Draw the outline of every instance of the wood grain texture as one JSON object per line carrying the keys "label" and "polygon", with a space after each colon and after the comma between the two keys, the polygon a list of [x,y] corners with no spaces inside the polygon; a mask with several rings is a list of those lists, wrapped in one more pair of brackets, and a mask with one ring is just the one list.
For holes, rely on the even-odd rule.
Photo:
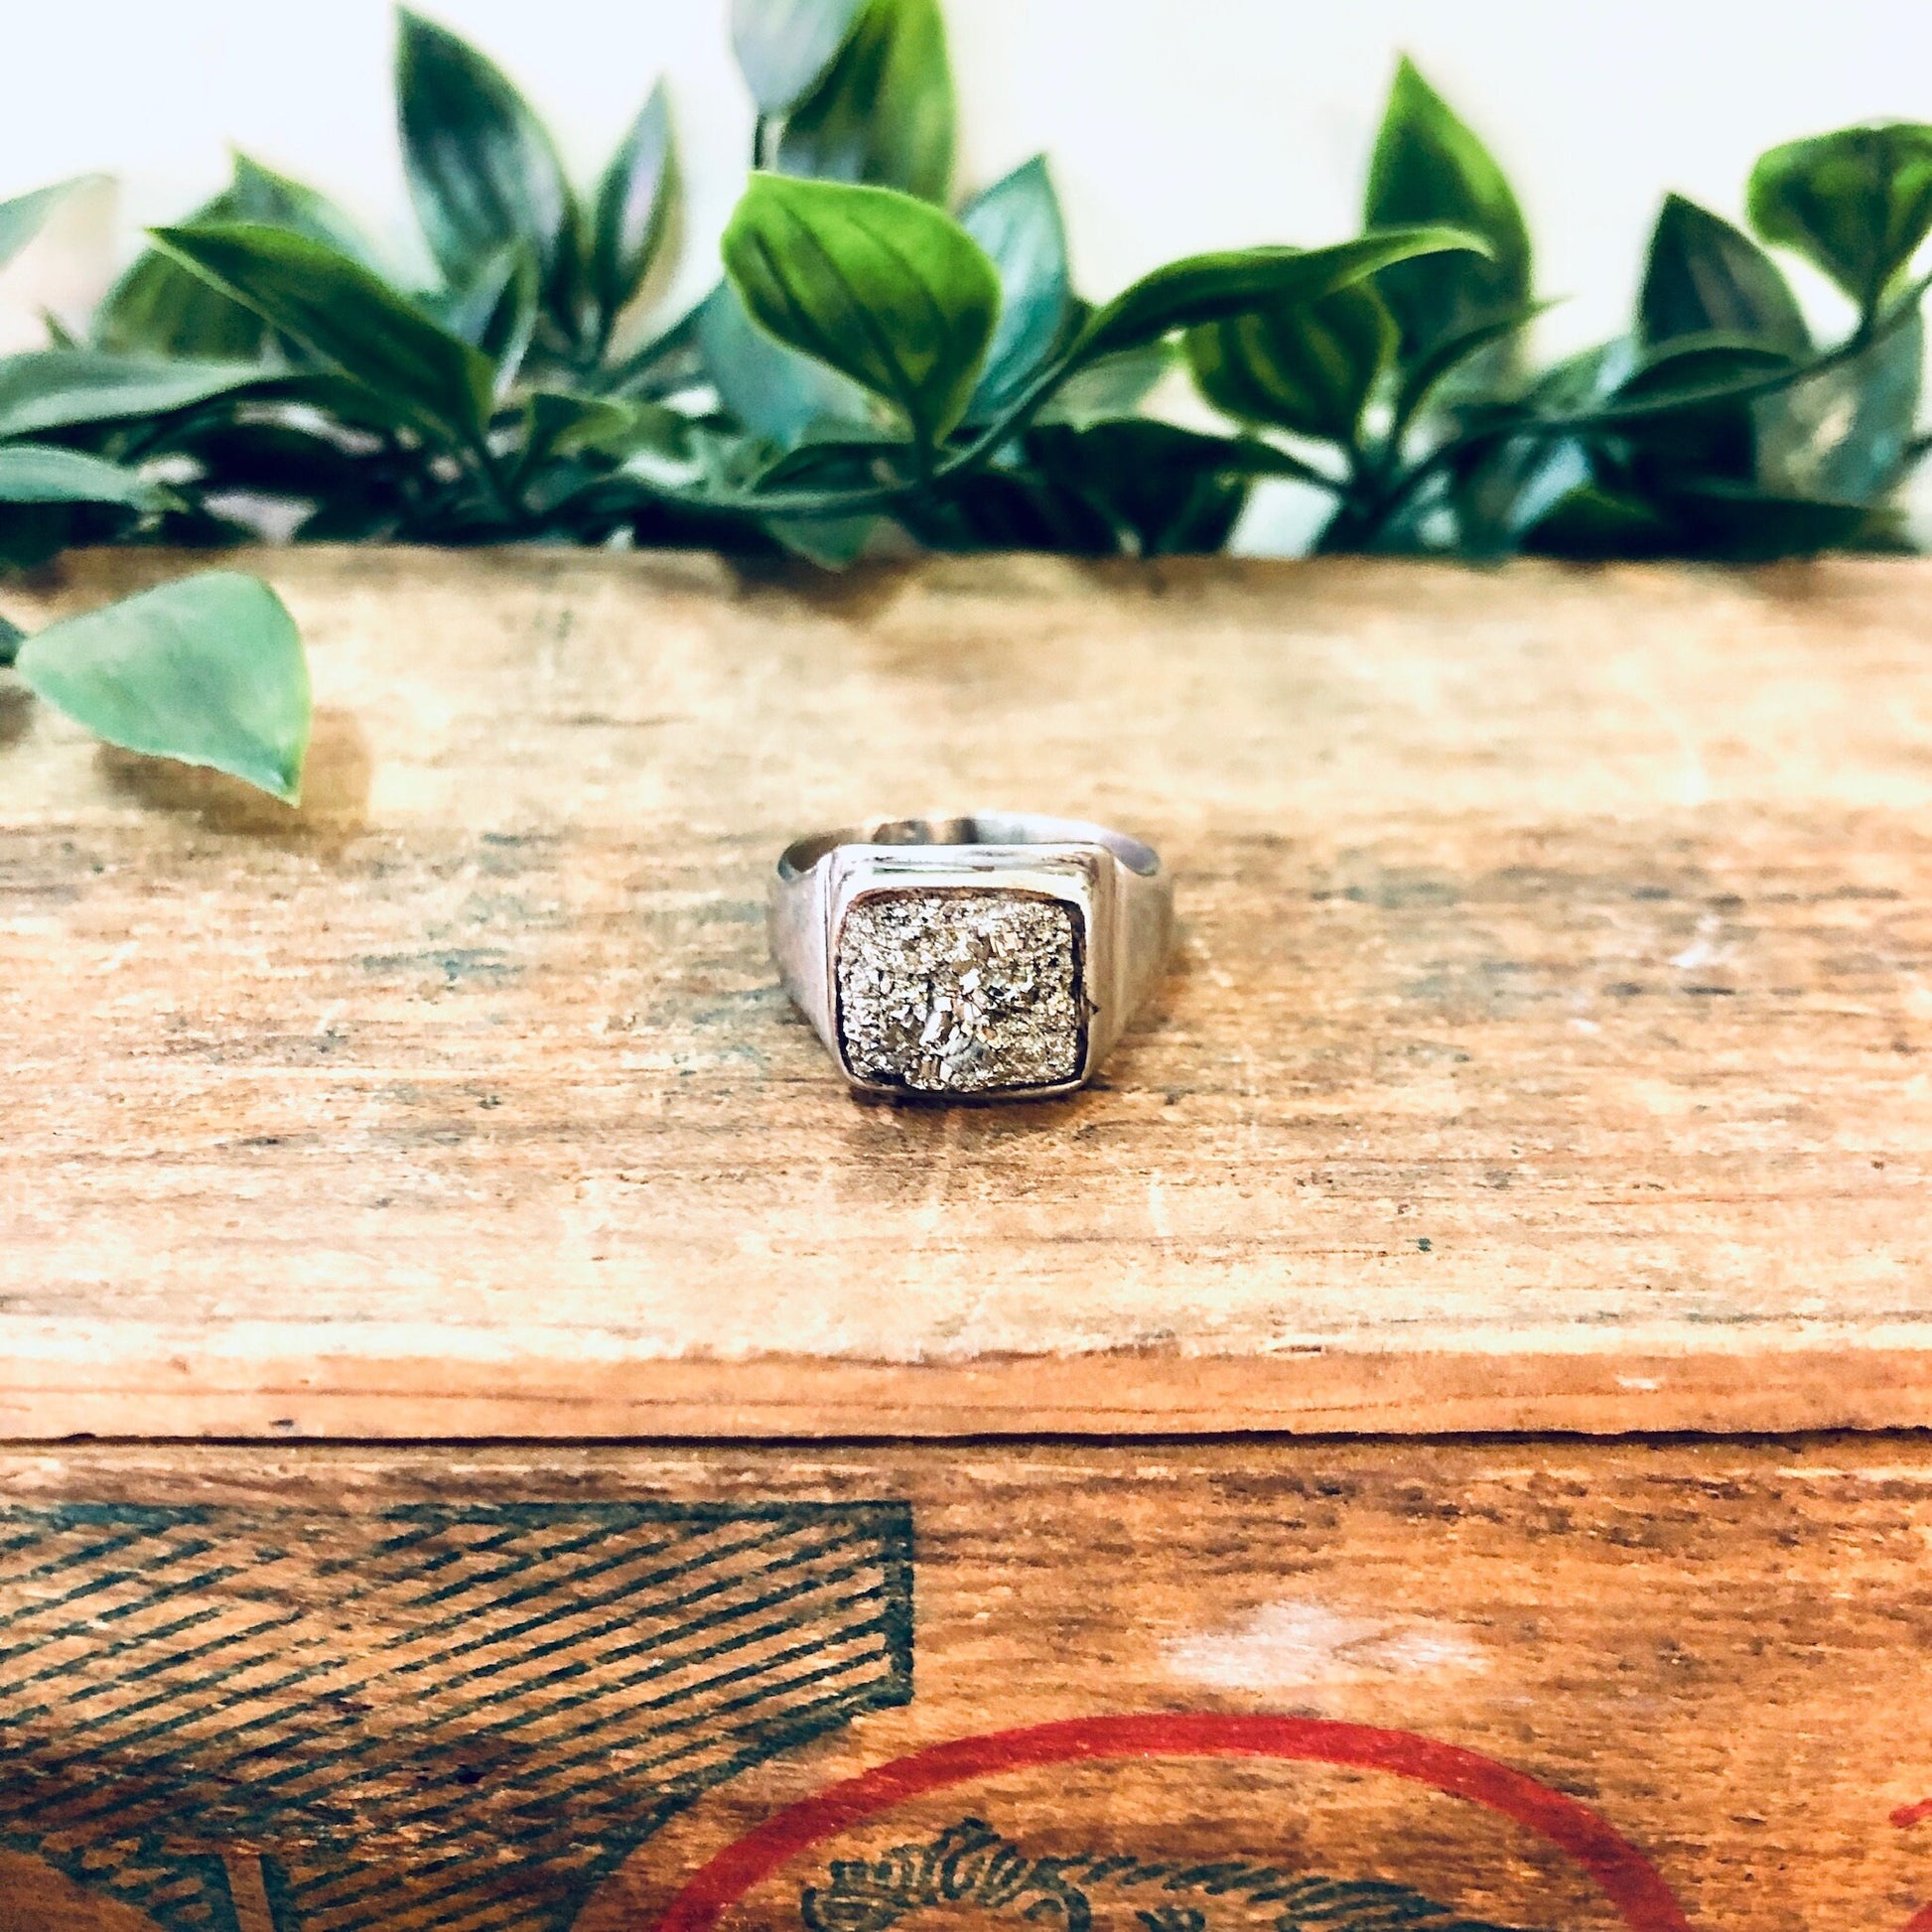
{"label": "wood grain texture", "polygon": [[[794,1853],[714,1921],[722,1932],[884,1926],[917,1859],[879,1860],[974,1817],[1025,1855],[1228,1866],[1188,1882],[1085,1883],[1094,1932],[1449,1932],[1448,1925],[1333,1894],[1323,1912],[1289,1910],[1280,1885],[1391,1883],[1482,1924],[1598,1932],[1671,1923],[1629,1914],[1552,1830],[1585,1808],[1692,1926],[1741,1932],[1896,1932],[1932,1898],[1932,1445],[1922,1438],[1693,1444],[1330,1443],[478,1449],[61,1447],[0,1457],[0,1925],[115,1932],[646,1932],[717,1853],[847,1778],[988,1731],[1155,1716],[1163,1727],[1128,1756],[1024,1765],[1009,1743],[972,1778],[880,1807]],[[992,1884],[982,1856],[972,1882],[909,1913],[907,1924],[999,1932],[1079,1921],[1024,1887]],[[1217,1760],[1198,1745],[1204,1721],[1266,1719],[1305,1754]],[[1396,1736],[1377,1765],[1344,1764],[1353,1726]],[[1482,1759],[1454,1797],[1430,1782],[1446,1751]],[[1278,1895],[1257,1899],[1233,1866],[1272,1868]],[[1537,1798],[1530,1823],[1495,1806],[1510,1788]]]}
{"label": "wood grain texture", "polygon": [[[100,750],[44,710],[0,692],[0,1432],[497,1437],[1130,1430],[1768,1429],[1932,1422],[1932,566],[1857,560],[1755,574],[1214,562],[1093,568],[1045,559],[940,561],[834,583],[743,577],[712,559],[298,551],[261,558],[311,638],[320,711],[307,805],[295,815],[206,776]],[[773,983],[760,922],[763,871],[787,836],[867,814],[983,805],[1097,816],[1158,840],[1176,871],[1183,944],[1172,979],[1092,1093],[1046,1105],[944,1112],[855,1104]],[[122,552],[6,605],[24,622],[95,603],[179,563]]]}

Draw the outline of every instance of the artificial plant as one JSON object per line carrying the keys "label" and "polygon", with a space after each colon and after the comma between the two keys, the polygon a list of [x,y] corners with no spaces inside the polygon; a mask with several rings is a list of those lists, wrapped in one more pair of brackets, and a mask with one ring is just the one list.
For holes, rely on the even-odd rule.
{"label": "artificial plant", "polygon": [[[550,542],[792,551],[832,567],[887,544],[1160,555],[1222,547],[1260,478],[1292,478],[1330,499],[1317,548],[1471,555],[1757,557],[1902,542],[1897,494],[1926,444],[1915,423],[1924,345],[1914,259],[1932,226],[1932,127],[1859,127],[1772,150],[1750,174],[1746,229],[1673,195],[1656,221],[1630,330],[1590,351],[1539,369],[1525,347],[1539,302],[1528,225],[1495,159],[1408,62],[1400,67],[1369,164],[1361,235],[1319,248],[1269,246],[1183,258],[1098,304],[1075,290],[1050,170],[1037,156],[963,202],[954,196],[955,106],[938,0],[734,0],[732,32],[756,111],[751,180],[725,231],[716,285],[665,327],[650,318],[679,224],[673,118],[660,83],[594,184],[572,183],[544,126],[499,69],[446,28],[399,15],[397,121],[430,275],[406,273],[322,195],[242,156],[221,195],[153,238],[81,330],[0,363],[0,562],[27,567],[83,541],[212,546],[270,533],[301,541]],[[45,639],[22,658],[30,682],[110,737],[143,702],[183,723],[181,628],[144,659],[139,625],[118,632],[111,704]],[[229,578],[205,630],[237,666],[286,680],[285,617],[242,623]],[[1848,298],[1845,330],[1818,343],[1772,251],[1806,258]],[[221,744],[227,768],[286,769],[292,737],[271,755]],[[233,718],[295,715],[231,688],[216,707]],[[46,206],[0,207],[0,247]],[[176,754],[222,762],[185,737]]]}

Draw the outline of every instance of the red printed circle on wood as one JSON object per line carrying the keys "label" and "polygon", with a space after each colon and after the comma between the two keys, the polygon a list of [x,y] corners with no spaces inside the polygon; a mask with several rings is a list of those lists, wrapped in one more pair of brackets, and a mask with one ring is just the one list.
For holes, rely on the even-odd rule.
{"label": "red printed circle on wood", "polygon": [[1383,1771],[1488,1808],[1542,1835],[1588,1871],[1632,1932],[1691,1932],[1682,1909],[1650,1862],[1588,1807],[1489,1757],[1409,1732],[1330,1721],[1259,1716],[1162,1714],[1065,1721],[960,1738],[876,1767],[781,1811],[711,1859],[684,1885],[657,1924],[656,1932],[714,1932],[726,1911],[796,1856],[926,1793],[1015,1769],[1084,1761],[1191,1756],[1277,1758]]}

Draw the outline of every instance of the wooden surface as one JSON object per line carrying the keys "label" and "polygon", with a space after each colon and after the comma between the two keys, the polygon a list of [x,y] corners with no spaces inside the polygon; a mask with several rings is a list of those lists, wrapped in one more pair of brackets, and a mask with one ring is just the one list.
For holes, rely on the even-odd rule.
{"label": "wooden surface", "polygon": [[[818,583],[748,578],[708,559],[309,552],[263,559],[311,640],[320,710],[307,806],[292,815],[209,778],[104,751],[15,692],[0,694],[0,1433],[403,1437],[1141,1430],[1693,1430],[1931,1424],[1932,565],[1853,560],[1760,574],[1206,563],[1139,567],[968,559]],[[1176,870],[1183,948],[1162,996],[1093,1091],[1061,1103],[964,1112],[856,1105],[773,983],[760,919],[764,869],[789,835],[863,815],[983,805],[1098,816],[1159,841]],[[31,624],[180,565],[122,553],[0,604]]]}
{"label": "wooden surface", "polygon": [[[0,1925],[38,1932],[675,1932],[666,1910],[720,1852],[758,1830],[792,1849],[740,1896],[711,1884],[718,1932],[1021,1932],[1079,1924],[1028,1861],[1101,1857],[1167,1867],[1132,1884],[1075,1874],[1095,1932],[1448,1932],[1454,1920],[1581,1932],[1898,1932],[1932,1901],[1932,1445],[1898,1439],[1760,1444],[933,1446],[871,1449],[56,1448],[0,1457]],[[962,1863],[953,1897],[920,1900],[921,1846],[976,1818],[1035,1875],[1002,1886],[990,1853]],[[902,1760],[990,1732],[1051,1725],[1059,1731],[970,1747],[976,1774],[921,1790]],[[814,1837],[790,1808],[891,1764],[841,1826]],[[1406,1886],[1443,1910],[1407,1917],[1363,1882]]]}

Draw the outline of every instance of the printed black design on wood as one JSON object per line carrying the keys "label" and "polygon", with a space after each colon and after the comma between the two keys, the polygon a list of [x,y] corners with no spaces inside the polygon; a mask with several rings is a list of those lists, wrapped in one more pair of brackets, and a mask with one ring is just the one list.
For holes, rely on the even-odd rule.
{"label": "printed black design on wood", "polygon": [[1070,1856],[1034,1856],[978,1818],[968,1816],[923,1842],[895,1845],[872,1859],[832,1861],[822,1881],[802,1887],[798,1912],[806,1932],[890,1932],[911,1913],[950,1906],[1011,1917],[1065,1932],[1091,1932],[1096,1924],[1143,1928],[1143,1932],[1207,1932],[1233,1919],[1279,1932],[1509,1932],[1466,1916],[1406,1886],[1375,1880],[1347,1879],[1241,1861],[1147,1861],[1130,1855],[1084,1852]]}
{"label": "printed black design on wood", "polygon": [[492,1932],[563,1932],[596,1882],[670,1817],[724,1778],[871,1711],[911,1699],[911,1521],[905,1504],[743,1506],[574,1503],[404,1507],[366,1517],[278,1508],[102,1504],[0,1507],[0,1848],[24,1851],[147,1914],[166,1932],[354,1932],[379,1926]]}

